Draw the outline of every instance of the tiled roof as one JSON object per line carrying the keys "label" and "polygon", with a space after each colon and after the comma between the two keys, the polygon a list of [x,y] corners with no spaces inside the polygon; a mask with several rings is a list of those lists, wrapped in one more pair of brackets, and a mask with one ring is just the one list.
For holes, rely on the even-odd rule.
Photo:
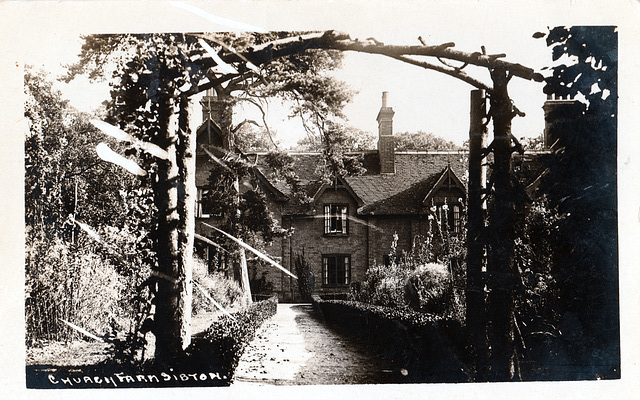
{"label": "tiled roof", "polygon": [[432,189],[441,174],[434,174],[417,182],[412,183],[409,187],[396,193],[368,203],[359,208],[358,213],[372,215],[405,215],[420,214],[423,210],[422,201],[427,193]]}
{"label": "tiled roof", "polygon": [[[366,171],[363,175],[345,177],[345,181],[363,204],[357,211],[362,214],[391,215],[420,213],[422,209],[422,201],[427,193],[431,190],[444,170],[448,166],[465,185],[468,156],[467,152],[397,152],[395,156],[396,174],[379,174],[379,160],[377,151],[362,152],[362,163]],[[278,198],[289,197],[285,204],[284,214],[292,215],[308,214],[310,207],[293,198],[291,189],[285,181],[272,171],[266,162],[266,153],[247,154],[248,162],[255,165],[272,186],[270,190],[276,189]],[[294,162],[293,168],[300,180],[300,184],[307,196],[312,197],[322,185],[320,178],[324,160],[321,153],[289,153]],[[525,184],[530,183],[538,176],[543,169],[539,155],[531,153],[524,156],[514,155],[514,168],[517,174]],[[198,159],[196,182],[198,186],[206,186],[212,160]]]}
{"label": "tiled roof", "polygon": [[[465,152],[398,152],[395,157],[396,174],[379,174],[379,160],[377,151],[362,152],[362,163],[366,170],[363,175],[346,177],[345,180],[364,204],[359,210],[365,213],[388,214],[412,214],[420,212],[422,199],[429,191],[445,168],[449,165],[459,178],[464,179],[467,161]],[[312,197],[320,187],[319,173],[324,161],[321,153],[291,153],[294,163],[294,169],[307,195]],[[278,190],[289,196],[291,191],[286,182],[278,179],[265,163],[263,154],[253,154],[248,157],[254,161],[262,172]],[[303,214],[306,207],[291,200],[286,206],[285,213]]]}

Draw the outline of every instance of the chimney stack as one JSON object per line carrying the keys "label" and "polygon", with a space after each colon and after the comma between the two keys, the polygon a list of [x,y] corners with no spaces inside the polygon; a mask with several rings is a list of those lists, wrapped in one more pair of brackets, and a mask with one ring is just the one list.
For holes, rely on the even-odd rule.
{"label": "chimney stack", "polygon": [[382,105],[377,118],[379,130],[379,135],[378,148],[380,164],[380,172],[384,174],[391,174],[395,173],[395,150],[393,132],[393,118],[394,112],[392,108],[388,106],[388,92],[382,92]]}
{"label": "chimney stack", "polygon": [[561,96],[547,95],[547,99],[544,104],[543,108],[545,115],[545,125],[543,139],[544,148],[553,148],[553,146],[563,131],[567,130],[569,125],[574,124],[584,110],[586,106],[577,100],[570,98],[566,98]]}

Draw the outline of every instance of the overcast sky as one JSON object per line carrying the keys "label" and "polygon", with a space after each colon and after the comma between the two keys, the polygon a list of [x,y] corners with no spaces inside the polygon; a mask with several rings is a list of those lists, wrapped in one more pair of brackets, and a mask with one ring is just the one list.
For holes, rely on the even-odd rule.
{"label": "overcast sky", "polygon": [[[414,4],[410,7],[382,8],[369,6],[362,1],[349,9],[358,11],[363,15],[358,24],[345,24],[344,16],[337,15],[328,21],[294,24],[296,29],[312,29],[336,27],[356,38],[365,39],[371,36],[387,44],[417,45],[419,35],[429,44],[455,42],[457,50],[474,52],[484,45],[489,53],[505,53],[507,61],[520,63],[538,70],[551,63],[549,51],[543,39],[533,39],[532,34],[537,31],[547,32],[547,24],[535,18],[513,20],[505,18],[496,19],[491,10],[473,3],[468,7],[444,7],[438,3]],[[381,92],[389,91],[389,105],[395,110],[394,125],[395,132],[424,130],[461,144],[468,137],[469,91],[473,89],[470,85],[446,75],[407,64],[381,56],[347,52],[341,70],[335,72],[336,77],[346,82],[357,93],[345,109],[349,124],[366,131],[377,132],[376,116],[381,103]],[[57,24],[57,29],[50,31],[24,50],[23,62],[48,71],[53,78],[64,71],[62,65],[74,62],[82,44],[78,34],[92,31]],[[518,107],[527,114],[514,120],[513,131],[517,137],[534,137],[541,133],[544,125],[542,107],[545,98],[542,92],[543,84],[515,78],[510,85],[511,95]],[[106,84],[90,84],[84,79],[78,79],[69,85],[56,84],[73,105],[85,112],[93,109],[110,96]],[[294,144],[304,133],[299,123],[287,118],[288,110],[275,103],[269,109],[269,122],[272,129],[278,132],[277,139],[286,144]],[[196,3],[203,12],[199,15],[164,2],[165,8],[187,21],[194,21],[193,31],[198,30],[204,21],[208,31],[229,28],[209,21],[204,17],[219,14],[206,3]],[[481,68],[470,66],[464,70],[490,84],[487,72]],[[287,29],[291,24],[291,20],[282,24],[272,23],[264,25],[264,29]],[[199,104],[196,97],[193,123],[195,127],[200,121]],[[234,21],[245,22],[239,12]],[[258,118],[248,106],[249,115]],[[453,11],[457,17],[450,18]]]}

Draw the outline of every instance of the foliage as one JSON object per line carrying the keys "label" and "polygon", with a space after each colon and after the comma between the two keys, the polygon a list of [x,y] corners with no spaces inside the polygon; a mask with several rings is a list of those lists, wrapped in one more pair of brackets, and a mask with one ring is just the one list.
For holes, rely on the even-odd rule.
{"label": "foliage", "polygon": [[346,331],[361,338],[371,345],[375,345],[385,358],[392,360],[397,369],[404,368],[408,373],[396,377],[397,382],[468,382],[470,375],[461,359],[466,345],[466,338],[461,332],[465,332],[459,321],[438,315],[417,312],[409,308],[386,307],[354,301],[336,300],[323,300],[317,296],[313,296],[314,307],[321,312],[324,319]]}
{"label": "foliage", "polygon": [[26,246],[27,268],[25,302],[26,324],[26,338],[28,342],[39,339],[58,340],[68,340],[79,337],[77,333],[62,322],[62,319],[75,324],[99,336],[104,336],[120,329],[128,316],[123,311],[119,300],[125,290],[126,280],[116,272],[115,267],[108,263],[93,250],[85,247],[71,246],[58,237],[50,241],[37,238]]}
{"label": "foliage", "polygon": [[[148,229],[152,207],[148,189],[122,171],[98,159],[93,149],[102,138],[88,122],[88,117],[73,111],[42,74],[28,70],[25,74],[25,91],[27,95],[25,114],[30,125],[25,140],[25,196],[26,254],[25,267],[27,338],[33,340],[45,338],[67,340],[78,336],[59,320],[64,319],[100,335],[120,333],[126,328],[134,313],[130,306],[137,293],[137,287],[146,277],[149,266],[156,260],[150,250],[151,244]],[[92,239],[74,223],[73,219],[83,222],[98,235],[99,243]]]}
{"label": "foliage", "polygon": [[[218,164],[213,164],[209,178],[209,191],[203,198],[203,206],[215,211],[219,217],[219,225],[221,229],[237,237],[244,238],[251,235],[259,234],[265,241],[269,242],[275,237],[285,234],[269,211],[266,197],[262,191],[257,187],[252,186],[251,178],[253,177],[251,170],[244,161],[226,160],[226,168]],[[242,180],[244,188],[249,185],[250,189],[238,192],[235,187],[236,179]]]}
{"label": "foliage", "polygon": [[545,195],[551,210],[558,215],[555,227],[557,233],[552,244],[552,274],[558,285],[557,297],[552,306],[559,316],[563,338],[573,358],[584,365],[594,365],[588,374],[596,373],[600,376],[615,376],[620,373],[609,369],[619,363],[619,329],[617,209],[616,187],[617,121],[617,29],[613,27],[577,27],[559,27],[551,29],[546,39],[553,52],[553,59],[566,62],[553,67],[553,74],[546,79],[545,93],[582,99],[585,106],[570,119],[556,111],[550,116],[556,120],[557,142],[553,156],[548,164],[549,172],[542,181],[541,190]]}
{"label": "foliage", "polygon": [[406,132],[398,133],[395,135],[395,145],[396,151],[406,151],[410,150],[425,151],[435,151],[458,150],[462,148],[453,142],[433,134],[422,131],[419,131],[415,133]]}
{"label": "foliage", "polygon": [[256,126],[252,124],[245,123],[234,132],[234,145],[239,151],[244,153],[251,152],[264,152],[273,151],[275,147],[273,142],[269,138],[268,133],[265,128]]}
{"label": "foliage", "polygon": [[268,300],[254,303],[247,309],[233,313],[233,319],[227,316],[223,316],[211,325],[206,331],[203,338],[197,338],[187,350],[187,359],[188,367],[196,371],[208,370],[214,368],[222,372],[230,381],[233,377],[235,369],[246,346],[254,337],[257,330],[263,322],[277,313],[277,297],[273,297]]}
{"label": "foliage", "polygon": [[[366,151],[376,149],[377,136],[373,134],[348,125],[343,125],[339,127],[341,130],[340,145],[345,153]],[[323,150],[323,144],[320,137],[313,135],[307,135],[297,143],[296,147],[292,148],[292,151],[307,152],[319,152]]]}
{"label": "foliage", "polygon": [[295,159],[290,155],[283,152],[271,152],[266,155],[265,160],[267,164],[270,168],[273,174],[273,178],[277,180],[284,180],[291,190],[293,199],[302,204],[308,204],[311,200],[304,189],[298,176],[295,169]]}
{"label": "foliage", "polygon": [[300,293],[302,300],[306,302],[311,301],[311,297],[313,290],[312,273],[309,265],[305,258],[303,252],[302,254],[298,254],[295,260],[295,273],[298,278],[297,282],[298,289]]}
{"label": "foliage", "polygon": [[[194,265],[193,278],[209,295],[227,310],[238,307],[242,302],[242,291],[237,282],[227,277],[221,272],[208,273],[208,267],[205,261],[195,256]],[[194,289],[192,308],[192,314],[195,315],[202,312],[218,311],[218,308],[198,290]]]}
{"label": "foliage", "polygon": [[[250,280],[250,286],[252,295],[262,296],[269,295],[273,294],[274,288],[273,283],[267,280],[267,272],[263,270],[259,279],[257,276],[257,268],[253,269],[253,274]],[[264,262],[258,261],[258,265],[262,266]]]}
{"label": "foliage", "polygon": [[442,227],[447,226],[447,222],[434,217],[435,209],[428,220],[430,226],[426,237],[417,237],[414,241],[411,251],[397,254],[397,234],[389,252],[390,265],[371,266],[366,273],[355,299],[371,304],[400,308],[412,307],[417,310],[463,321],[465,304],[464,288],[466,284],[464,238],[464,234],[454,235]]}
{"label": "foliage", "polygon": [[557,325],[557,315],[554,309],[554,303],[557,299],[558,285],[552,273],[554,244],[558,238],[560,217],[551,210],[544,201],[539,201],[533,203],[525,220],[525,226],[515,243],[516,265],[518,269],[519,283],[516,293],[516,319],[522,323],[521,331],[524,338],[528,339],[538,335],[546,335],[557,336],[559,333]]}

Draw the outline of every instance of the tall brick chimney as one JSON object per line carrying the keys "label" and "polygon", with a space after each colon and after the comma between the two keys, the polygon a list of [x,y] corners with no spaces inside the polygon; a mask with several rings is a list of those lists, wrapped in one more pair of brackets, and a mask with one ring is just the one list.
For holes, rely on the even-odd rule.
{"label": "tall brick chimney", "polygon": [[547,99],[544,103],[543,108],[545,115],[545,124],[543,140],[545,148],[552,148],[558,137],[559,133],[566,129],[568,125],[572,124],[585,108],[584,104],[575,99],[559,97],[547,95]]}
{"label": "tall brick chimney", "polygon": [[395,173],[395,153],[393,131],[393,118],[394,112],[392,108],[387,106],[387,102],[388,92],[382,92],[382,105],[377,117],[379,132],[378,150],[380,163],[380,172],[384,174],[391,174]]}

